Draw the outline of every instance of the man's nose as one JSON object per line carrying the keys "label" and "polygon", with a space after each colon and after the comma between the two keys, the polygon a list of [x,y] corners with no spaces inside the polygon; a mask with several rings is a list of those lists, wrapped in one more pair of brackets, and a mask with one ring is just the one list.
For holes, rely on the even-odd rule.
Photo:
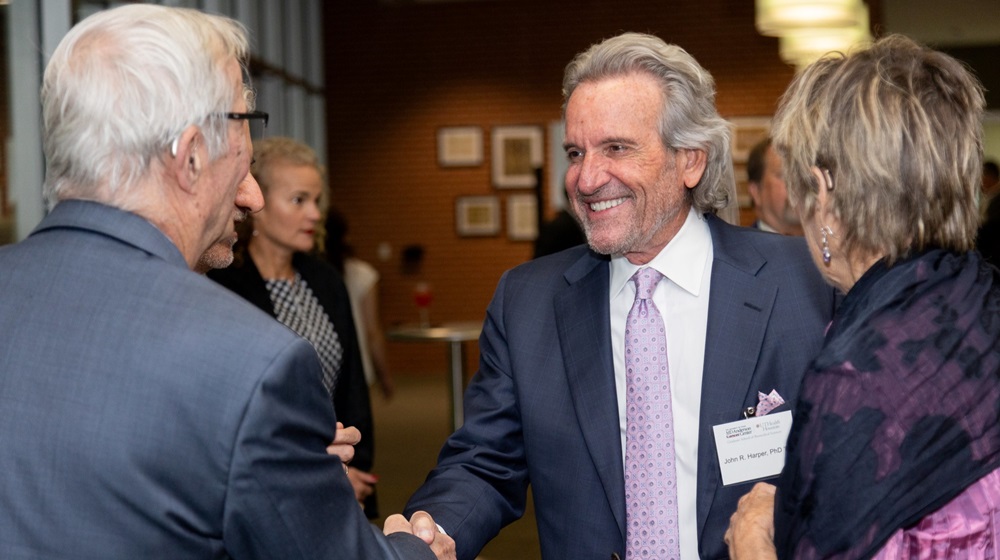
{"label": "man's nose", "polygon": [[254,213],[259,212],[264,206],[264,200],[260,186],[252,174],[248,172],[247,175],[239,185],[236,198],[236,205],[241,208],[249,212]]}
{"label": "man's nose", "polygon": [[609,178],[607,170],[606,160],[594,154],[585,154],[577,166],[576,189],[580,194],[592,194],[608,182]]}

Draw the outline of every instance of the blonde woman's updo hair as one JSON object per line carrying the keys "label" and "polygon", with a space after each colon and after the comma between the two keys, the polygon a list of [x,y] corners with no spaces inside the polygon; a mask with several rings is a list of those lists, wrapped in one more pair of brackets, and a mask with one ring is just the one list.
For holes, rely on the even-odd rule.
{"label": "blonde woman's updo hair", "polygon": [[272,166],[279,164],[314,167],[326,183],[326,169],[321,163],[315,151],[309,146],[292,138],[284,137],[269,137],[254,142],[254,155],[251,167],[251,173],[258,182],[263,194],[267,195],[272,179],[270,175]]}
{"label": "blonde woman's updo hair", "polygon": [[960,61],[897,34],[880,39],[867,49],[821,59],[798,74],[781,101],[772,129],[776,148],[782,157],[790,200],[808,216],[814,213],[818,186],[810,169],[814,166],[829,171],[834,186],[830,193],[832,210],[844,230],[835,232],[848,254],[882,254],[891,263],[911,252],[936,247],[962,252],[973,249],[978,222],[977,197],[982,171],[982,119],[985,102],[981,84]]}

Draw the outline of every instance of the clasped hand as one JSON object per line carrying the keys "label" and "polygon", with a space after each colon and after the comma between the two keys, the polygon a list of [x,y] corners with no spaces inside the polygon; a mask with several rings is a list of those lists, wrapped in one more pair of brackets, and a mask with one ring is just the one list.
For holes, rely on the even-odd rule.
{"label": "clasped hand", "polygon": [[[436,524],[428,513],[420,511],[413,514],[408,522],[403,515],[397,514],[389,516],[384,523],[383,533],[387,535],[398,532],[406,532],[416,536],[428,544],[439,560],[456,560],[456,550],[454,540],[439,531]],[[353,427],[345,427],[338,421],[334,440],[327,448],[328,454],[336,456],[340,459],[349,478],[353,472],[368,476],[360,479],[362,484],[367,487],[367,493],[359,492],[359,485],[351,478],[358,501],[370,494],[374,483],[374,476],[355,469],[349,469],[348,465],[354,456],[354,447],[361,439],[360,431]]]}

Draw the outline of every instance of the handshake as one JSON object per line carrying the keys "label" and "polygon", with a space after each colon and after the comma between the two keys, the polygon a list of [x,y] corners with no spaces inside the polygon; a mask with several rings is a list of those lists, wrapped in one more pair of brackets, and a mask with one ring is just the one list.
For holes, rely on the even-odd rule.
{"label": "handshake", "polygon": [[[398,532],[403,532],[415,535],[426,543],[431,549],[439,560],[456,560],[456,550],[454,540],[440,531],[433,519],[428,513],[420,511],[413,514],[408,521],[402,514],[395,514],[386,518],[382,532],[386,535]],[[338,422],[334,440],[327,448],[327,452],[340,458],[346,473],[348,473],[348,465],[354,456],[354,447],[361,439],[361,433],[354,427],[344,427],[342,423]]]}

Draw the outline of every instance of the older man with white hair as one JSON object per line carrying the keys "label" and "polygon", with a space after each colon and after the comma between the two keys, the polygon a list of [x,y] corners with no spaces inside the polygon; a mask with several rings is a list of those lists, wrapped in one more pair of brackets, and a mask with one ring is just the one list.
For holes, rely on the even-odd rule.
{"label": "older man with white hair", "polygon": [[234,295],[191,270],[208,250],[212,267],[230,261],[235,222],[263,205],[260,189],[249,172],[252,149],[247,121],[267,118],[253,110],[243,76],[248,44],[243,27],[231,20],[190,10],[135,4],[97,13],[74,27],[57,47],[45,72],[42,94],[47,168],[45,195],[55,208],[24,242],[0,249],[0,442],[0,558],[155,558],[188,559],[454,558],[453,542],[437,532],[427,514],[389,518],[384,535],[365,520],[338,457],[326,452],[337,428],[334,411],[321,383],[320,363],[310,344]]}

